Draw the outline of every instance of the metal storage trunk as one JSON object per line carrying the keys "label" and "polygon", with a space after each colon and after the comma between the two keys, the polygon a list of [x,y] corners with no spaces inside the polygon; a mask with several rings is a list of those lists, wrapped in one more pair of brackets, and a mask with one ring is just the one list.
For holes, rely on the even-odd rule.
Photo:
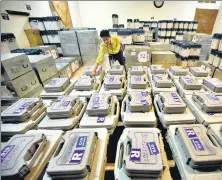
{"label": "metal storage trunk", "polygon": [[55,63],[55,62],[52,56],[48,55],[29,55],[28,57],[31,64],[33,68],[36,72],[41,82],[43,82],[45,81],[56,74],[57,74],[57,69]]}

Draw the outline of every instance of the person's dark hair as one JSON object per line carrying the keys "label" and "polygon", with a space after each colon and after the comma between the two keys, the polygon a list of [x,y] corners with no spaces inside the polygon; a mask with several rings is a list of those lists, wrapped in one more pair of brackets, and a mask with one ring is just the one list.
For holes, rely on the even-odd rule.
{"label": "person's dark hair", "polygon": [[106,37],[110,37],[110,34],[108,30],[103,30],[100,32],[100,36],[101,38]]}

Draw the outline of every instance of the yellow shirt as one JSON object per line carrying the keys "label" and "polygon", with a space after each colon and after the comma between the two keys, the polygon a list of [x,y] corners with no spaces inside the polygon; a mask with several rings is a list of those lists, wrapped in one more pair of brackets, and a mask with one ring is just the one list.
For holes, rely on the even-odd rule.
{"label": "yellow shirt", "polygon": [[110,45],[106,45],[103,41],[100,46],[100,51],[96,61],[99,65],[100,64],[103,62],[103,57],[105,53],[112,54],[117,54],[119,52],[121,45],[122,41],[120,37],[116,36],[111,36],[111,43]]}

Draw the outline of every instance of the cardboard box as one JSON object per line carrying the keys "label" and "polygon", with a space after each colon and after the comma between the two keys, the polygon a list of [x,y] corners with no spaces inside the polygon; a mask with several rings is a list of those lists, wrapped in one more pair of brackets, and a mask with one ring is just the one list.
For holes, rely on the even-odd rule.
{"label": "cardboard box", "polygon": [[174,53],[170,51],[154,51],[150,54],[152,54],[152,63],[155,64],[153,63],[164,64],[176,64],[176,58],[175,53]]}
{"label": "cardboard box", "polygon": [[41,35],[40,36],[40,32],[39,30],[27,29],[25,30],[24,30],[26,34],[29,41],[31,47],[37,46],[39,45],[43,45],[43,41]]}
{"label": "cardboard box", "polygon": [[220,79],[222,82],[222,70],[218,69],[216,69],[214,74],[213,77],[216,78]]}

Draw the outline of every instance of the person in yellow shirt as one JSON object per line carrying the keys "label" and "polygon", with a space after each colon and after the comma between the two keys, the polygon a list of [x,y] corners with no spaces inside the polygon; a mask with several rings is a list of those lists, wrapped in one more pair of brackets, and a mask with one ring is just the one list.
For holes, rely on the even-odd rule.
{"label": "person in yellow shirt", "polygon": [[100,46],[100,51],[97,58],[95,66],[91,75],[94,76],[95,76],[98,66],[102,64],[103,62],[103,58],[105,53],[108,53],[109,55],[110,65],[111,63],[111,61],[115,61],[116,59],[118,61],[120,65],[125,65],[125,58],[123,55],[124,46],[123,46],[121,38],[117,36],[110,36],[110,34],[108,30],[103,30],[100,32],[100,36],[102,39],[103,40]]}

